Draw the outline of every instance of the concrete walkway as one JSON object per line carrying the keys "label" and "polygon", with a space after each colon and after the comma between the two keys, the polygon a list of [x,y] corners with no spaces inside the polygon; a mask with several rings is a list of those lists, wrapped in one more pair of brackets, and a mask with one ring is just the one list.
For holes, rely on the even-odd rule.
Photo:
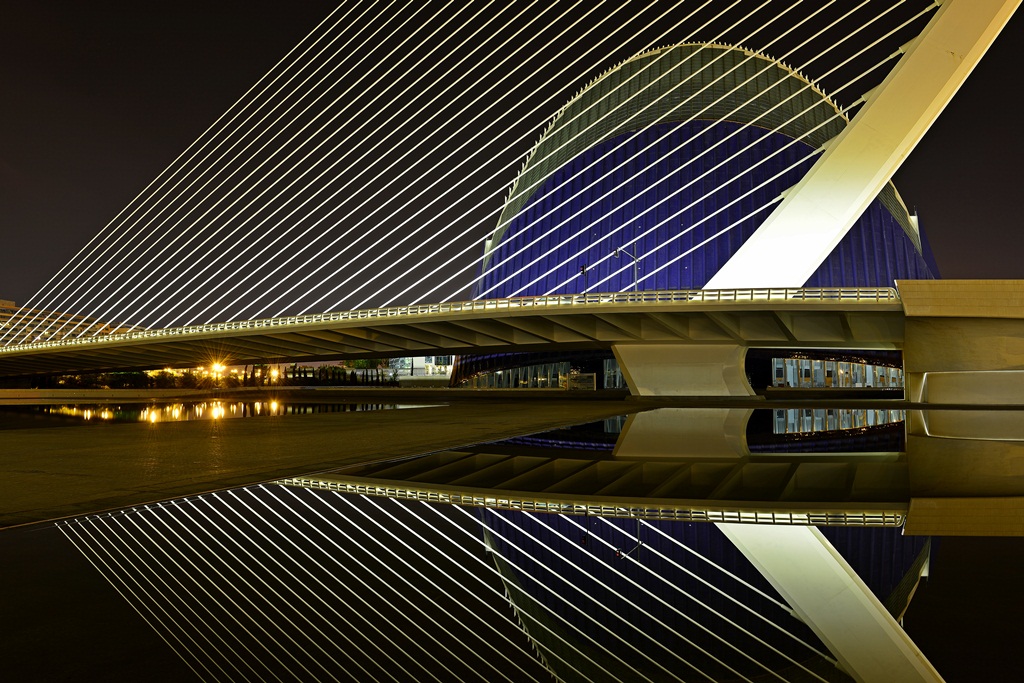
{"label": "concrete walkway", "polygon": [[639,409],[625,400],[571,400],[562,395],[548,399],[461,401],[439,406],[398,410],[148,424],[95,424],[58,428],[13,429],[0,431],[0,528],[114,509],[337,468],[356,463],[407,456],[597,420]]}

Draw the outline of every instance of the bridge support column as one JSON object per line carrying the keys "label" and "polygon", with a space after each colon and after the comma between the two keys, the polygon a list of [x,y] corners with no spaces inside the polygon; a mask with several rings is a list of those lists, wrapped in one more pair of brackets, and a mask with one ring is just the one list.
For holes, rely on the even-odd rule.
{"label": "bridge support column", "polygon": [[816,634],[835,656],[845,671],[858,681],[887,681],[898,683],[943,680],[924,655],[845,560],[816,528],[803,526],[736,524],[717,524],[723,532],[779,592],[794,611]]}
{"label": "bridge support column", "polygon": [[919,402],[977,404],[1024,405],[1024,280],[935,280],[931,281],[901,281],[897,283],[906,316],[904,352],[904,365],[908,399]]}
{"label": "bridge support column", "polygon": [[642,396],[751,396],[755,394],[746,378],[744,366],[746,347],[730,344],[693,345],[689,344],[616,344],[612,350],[632,394]]}

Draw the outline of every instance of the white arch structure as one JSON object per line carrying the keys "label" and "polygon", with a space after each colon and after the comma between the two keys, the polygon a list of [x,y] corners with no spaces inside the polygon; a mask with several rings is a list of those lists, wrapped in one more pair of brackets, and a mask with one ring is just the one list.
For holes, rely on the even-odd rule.
{"label": "white arch structure", "polygon": [[[723,267],[705,285],[710,289],[755,286],[801,286],[824,261],[903,162],[961,86],[1020,4],[1019,0],[944,0],[923,32],[905,48],[905,54],[879,86],[867,98],[866,103],[849,124],[834,140],[802,180],[788,191],[781,203]],[[773,267],[785,256],[786,269]]]}

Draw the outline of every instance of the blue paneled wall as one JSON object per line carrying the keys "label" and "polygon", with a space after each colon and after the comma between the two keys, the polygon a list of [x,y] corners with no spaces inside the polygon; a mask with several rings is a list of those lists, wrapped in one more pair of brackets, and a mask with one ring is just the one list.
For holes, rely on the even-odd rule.
{"label": "blue paneled wall", "polygon": [[[635,285],[631,258],[611,258],[613,250],[622,246],[640,256],[639,289],[700,289],[765,219],[782,192],[799,181],[816,159],[809,146],[778,133],[739,124],[696,122],[662,124],[599,143],[561,167],[538,188],[502,235],[473,293],[479,298],[590,291],[627,291]],[[889,286],[895,278],[931,278],[924,261],[894,217],[877,199],[830,257],[809,280],[807,286]]]}

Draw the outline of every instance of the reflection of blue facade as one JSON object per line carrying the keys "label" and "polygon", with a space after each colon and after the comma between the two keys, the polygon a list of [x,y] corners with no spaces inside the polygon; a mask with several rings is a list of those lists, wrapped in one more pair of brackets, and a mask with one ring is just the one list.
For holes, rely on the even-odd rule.
{"label": "reflection of blue facade", "polygon": [[[581,652],[573,660],[583,671],[555,670],[563,680],[604,680],[599,667],[608,665],[625,679],[626,665],[652,680],[668,680],[666,670],[684,680],[698,679],[737,680],[787,671],[786,680],[810,680],[807,669],[823,674],[832,666],[815,652],[828,653],[807,626],[792,617],[773,588],[713,524],[673,522],[645,522],[623,519],[602,520],[507,512],[496,515],[481,514],[493,533],[488,541],[505,562],[497,561],[517,609],[530,610],[534,599],[573,625],[553,629],[557,635],[539,627],[527,630],[547,647]],[[902,537],[898,529],[822,529],[882,602],[899,593],[902,579],[921,554],[928,540]]]}
{"label": "reflection of blue facade", "polygon": [[[512,219],[492,252],[475,294],[483,298],[591,291],[630,291],[635,284],[631,258],[608,258],[615,248],[624,246],[642,258],[638,270],[639,289],[697,289],[703,286],[757,228],[775,205],[774,200],[800,179],[816,159],[810,146],[764,129],[727,122],[698,121],[682,124],[661,124],[610,139],[589,148],[552,173]],[[887,286],[897,278],[931,278],[923,258],[899,222],[877,199],[806,285],[811,286]]]}

